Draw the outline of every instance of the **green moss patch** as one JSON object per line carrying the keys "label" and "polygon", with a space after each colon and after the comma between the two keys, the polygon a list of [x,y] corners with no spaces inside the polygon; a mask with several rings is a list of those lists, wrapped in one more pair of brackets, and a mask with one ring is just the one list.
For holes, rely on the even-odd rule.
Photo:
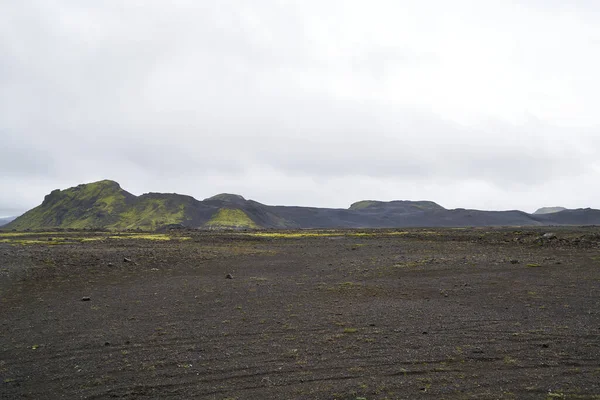
{"label": "green moss patch", "polygon": [[192,238],[188,236],[171,235],[163,233],[139,232],[108,233],[106,232],[42,232],[36,233],[32,232],[22,233],[15,232],[7,235],[7,233],[0,235],[0,243],[4,243],[12,245],[44,245],[48,246],[68,244],[75,245],[83,243],[91,243],[99,241],[124,240],[171,241],[169,240],[182,241],[189,240]]}
{"label": "green moss patch", "polygon": [[258,226],[244,211],[237,209],[221,208],[204,226],[215,228],[258,228]]}
{"label": "green moss patch", "polygon": [[153,230],[161,226],[172,224],[179,224],[183,222],[185,215],[185,204],[178,204],[175,202],[160,198],[148,198],[141,201],[119,215],[119,219],[116,223],[109,225],[109,229],[136,229]]}

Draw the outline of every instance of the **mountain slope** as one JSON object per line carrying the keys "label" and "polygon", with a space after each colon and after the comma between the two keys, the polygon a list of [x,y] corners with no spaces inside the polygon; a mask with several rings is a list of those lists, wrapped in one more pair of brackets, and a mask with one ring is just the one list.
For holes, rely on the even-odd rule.
{"label": "mountain slope", "polygon": [[[199,202],[191,197],[174,194],[167,194],[151,193],[140,196],[135,196],[124,190],[114,181],[105,180],[78,186],[64,190],[56,190],[47,195],[41,205],[29,211],[6,226],[6,228],[21,230],[50,228],[73,229],[141,229],[154,230],[164,225],[175,224],[183,224],[189,221],[193,221],[195,216],[199,215],[208,221],[214,210],[197,210]],[[189,211],[194,215],[188,216]]]}
{"label": "mountain slope", "polygon": [[411,212],[429,211],[438,210],[444,210],[446,209],[434,202],[428,201],[392,201],[388,202],[368,200],[364,200],[352,204],[349,209],[355,211],[380,211],[384,210],[408,213]]}
{"label": "mountain slope", "polygon": [[55,190],[45,197],[43,203],[14,220],[3,228],[20,230],[53,228],[72,229],[135,229],[154,230],[175,225],[199,229],[316,228],[375,228],[430,227],[497,226],[569,225],[600,224],[600,210],[587,209],[567,210],[549,213],[528,214],[521,211],[488,211],[457,209],[449,210],[431,201],[395,201],[387,202],[367,200],[352,204],[349,209],[338,209],[307,207],[270,206],[232,194],[221,194],[199,201],[192,197],[178,194],[149,193],[136,196],[124,190],[114,181],[105,180],[62,190]]}
{"label": "mountain slope", "polygon": [[70,228],[80,229],[85,228],[103,228],[115,224],[119,221],[119,214],[125,211],[135,197],[121,188],[116,182],[106,180],[82,185],[64,190],[55,190],[48,194],[41,205],[27,212],[6,226],[12,229],[37,229],[45,227]]}
{"label": "mountain slope", "polygon": [[[277,213],[273,211],[273,207],[262,204],[252,200],[245,200],[242,196],[230,194],[220,194],[215,196],[208,198],[201,202],[202,204],[214,207],[220,210],[240,210],[250,219],[255,226],[246,221],[246,223],[241,225],[234,223],[233,225],[227,224],[221,224],[224,227],[236,227],[240,228],[244,227],[249,228],[253,227],[272,228],[298,228],[299,226],[292,221],[286,219]],[[218,218],[209,223],[205,222],[203,226],[214,227],[220,226],[218,221],[223,221],[224,214]],[[237,214],[237,218],[243,218],[241,214]],[[192,226],[201,226],[197,224]]]}
{"label": "mountain slope", "polygon": [[600,210],[586,208],[584,209],[566,209],[560,212],[537,215],[533,215],[534,218],[544,225],[600,225]]}
{"label": "mountain slope", "polygon": [[533,214],[536,215],[548,214],[555,213],[567,210],[566,208],[562,207],[542,207],[535,211]]}
{"label": "mountain slope", "polygon": [[204,224],[205,227],[216,228],[257,228],[259,227],[245,212],[240,209],[224,208],[220,208],[216,214],[214,214],[210,220]]}
{"label": "mountain slope", "polygon": [[54,228],[67,229],[113,229],[117,230],[132,229],[154,230],[166,226],[178,225],[196,228],[231,228],[235,229],[264,227],[271,228],[296,227],[269,211],[268,207],[256,202],[245,200],[242,196],[226,194],[218,195],[201,202],[190,196],[175,194],[151,193],[135,196],[124,190],[115,181],[105,180],[62,190],[55,190],[45,197],[43,203],[8,224],[5,228],[18,230]]}
{"label": "mountain slope", "polygon": [[0,227],[6,225],[18,217],[3,217],[5,218],[0,218]]}

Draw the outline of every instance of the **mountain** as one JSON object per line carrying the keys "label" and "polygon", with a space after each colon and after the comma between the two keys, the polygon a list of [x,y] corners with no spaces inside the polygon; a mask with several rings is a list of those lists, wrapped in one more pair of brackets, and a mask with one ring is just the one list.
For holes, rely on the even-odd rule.
{"label": "mountain", "polygon": [[216,195],[209,198],[205,199],[205,201],[221,201],[226,203],[237,204],[242,204],[246,202],[246,200],[243,196],[235,194],[222,193],[217,195]]}
{"label": "mountain", "polygon": [[100,228],[114,226],[118,221],[118,215],[128,209],[131,201],[136,197],[121,189],[117,182],[107,181],[101,181],[94,183],[82,185],[61,191],[57,189],[46,195],[41,205],[27,212],[9,224],[7,228],[18,229],[33,229],[46,227],[69,228]]}
{"label": "mountain", "polygon": [[70,229],[113,229],[117,230],[132,229],[153,230],[168,226],[181,226],[199,228],[224,228],[293,227],[271,213],[262,204],[245,200],[242,196],[225,194],[215,196],[204,201],[199,201],[190,196],[175,194],[151,193],[136,196],[122,189],[118,183],[110,180],[84,184],[64,190],[55,190],[45,197],[43,203],[8,224],[5,228],[18,230],[51,228]]}
{"label": "mountain", "polygon": [[580,209],[567,209],[554,213],[535,215],[533,217],[544,225],[600,225],[600,210],[588,208],[582,208]]}
{"label": "mountain", "polygon": [[535,211],[534,214],[535,215],[550,214],[559,212],[567,210],[566,208],[562,207],[542,207]]}
{"label": "mountain", "polygon": [[190,196],[177,194],[151,193],[136,196],[122,189],[117,182],[105,180],[62,190],[55,190],[46,196],[41,204],[6,225],[3,229],[108,229],[115,230],[134,229],[153,230],[172,227],[183,227],[203,229],[247,229],[354,228],[441,227],[486,226],[586,225],[600,224],[600,210],[584,209],[528,214],[519,210],[505,211],[488,211],[461,209],[447,209],[432,201],[392,201],[388,202],[365,200],[354,203],[347,209],[283,206],[270,206],[233,194],[223,193],[200,201]]}
{"label": "mountain", "polygon": [[431,210],[444,210],[444,208],[436,203],[429,201],[395,201],[387,202],[368,200],[364,200],[352,204],[349,209],[356,211],[360,210],[364,211],[367,210],[376,212],[384,210],[394,210],[404,212],[415,212]]}
{"label": "mountain", "polygon": [[131,229],[135,228],[146,229],[155,229],[162,225],[184,223],[184,207],[198,201],[188,196],[149,193],[138,197],[122,189],[119,184],[113,181],[105,180],[98,182],[82,185],[64,190],[55,190],[45,197],[41,205],[27,212],[9,224],[7,228],[20,230],[27,229],[57,228],[70,229]]}
{"label": "mountain", "polygon": [[6,225],[18,217],[2,217],[4,218],[0,218],[0,227]]}

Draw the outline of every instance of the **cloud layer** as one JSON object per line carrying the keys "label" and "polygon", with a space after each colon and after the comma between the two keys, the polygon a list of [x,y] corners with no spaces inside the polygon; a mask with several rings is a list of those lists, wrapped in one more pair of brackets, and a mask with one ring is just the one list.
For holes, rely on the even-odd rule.
{"label": "cloud layer", "polygon": [[0,215],[13,215],[39,204],[48,191],[104,178],[115,179],[135,194],[151,191],[181,192],[201,199],[222,191],[236,192],[265,203],[343,207],[362,199],[431,199],[447,207],[532,210],[547,205],[600,208],[595,182],[600,177],[599,80],[600,58],[600,7],[594,2],[503,1],[493,4],[471,1],[446,2],[350,1],[226,1],[213,2],[109,1],[62,1],[26,1],[0,5],[0,195]]}

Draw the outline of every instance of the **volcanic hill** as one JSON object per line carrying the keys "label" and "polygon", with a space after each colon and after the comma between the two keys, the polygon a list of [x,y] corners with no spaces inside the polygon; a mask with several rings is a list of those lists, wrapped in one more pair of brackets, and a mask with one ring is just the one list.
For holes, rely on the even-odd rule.
{"label": "volcanic hill", "polygon": [[460,209],[449,210],[431,201],[395,201],[387,202],[367,200],[354,203],[347,209],[340,209],[265,205],[235,194],[220,194],[200,201],[190,196],[177,194],[149,193],[136,196],[122,189],[118,183],[108,179],[61,190],[55,190],[46,196],[41,204],[6,225],[3,229],[25,230],[56,229],[100,229],[121,230],[132,229],[153,230],[172,227],[182,227],[202,229],[289,229],[312,228],[372,228],[427,227],[504,226],[563,225],[600,225],[600,211],[591,209],[563,210],[547,213],[530,214],[520,211],[487,211]]}

